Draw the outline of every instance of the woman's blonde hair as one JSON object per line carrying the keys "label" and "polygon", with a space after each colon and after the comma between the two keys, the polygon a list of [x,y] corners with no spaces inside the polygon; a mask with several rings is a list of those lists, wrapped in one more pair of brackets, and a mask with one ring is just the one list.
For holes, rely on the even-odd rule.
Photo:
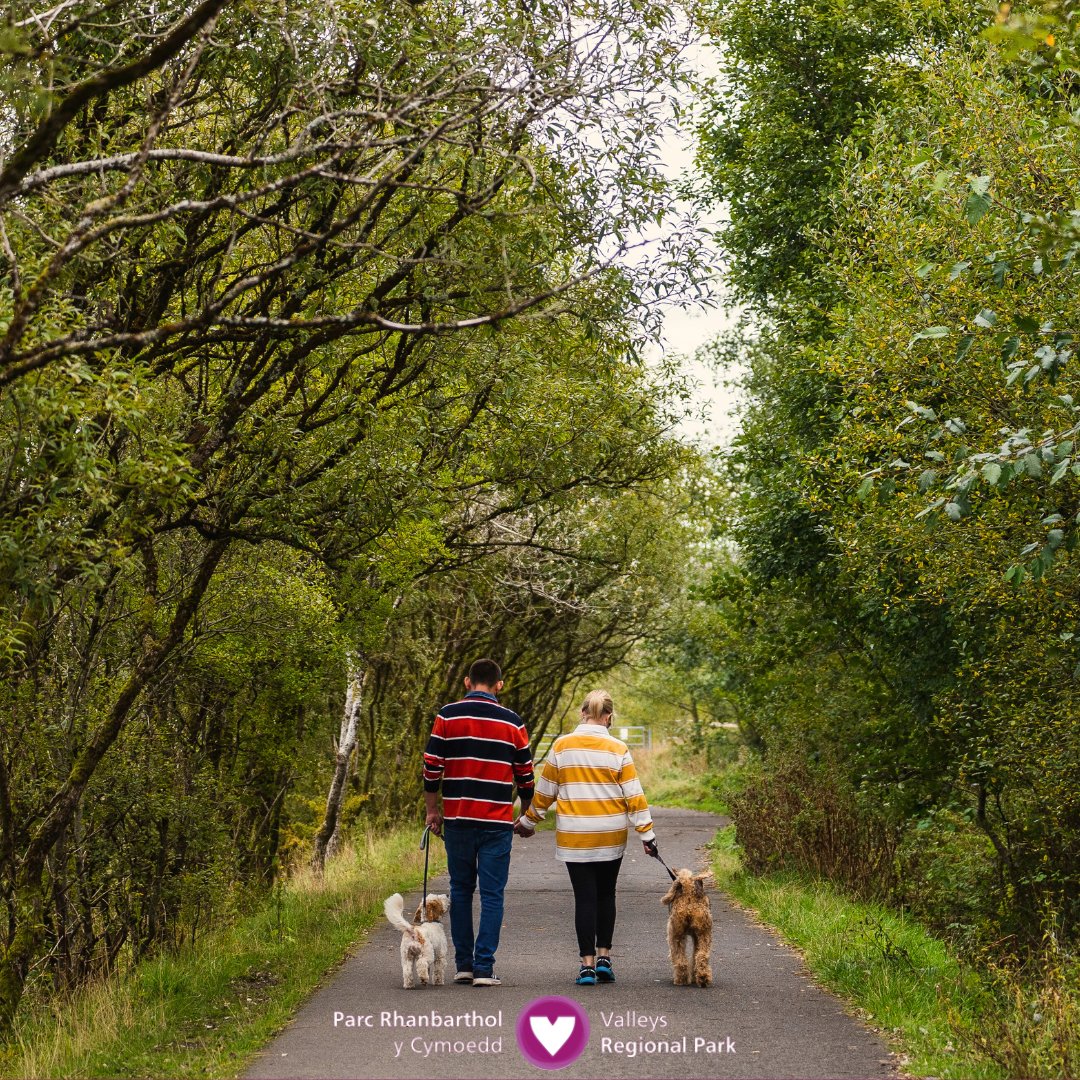
{"label": "woman's blonde hair", "polygon": [[610,693],[605,690],[599,689],[588,692],[580,710],[589,722],[602,723],[604,717],[609,715],[613,716],[613,703]]}

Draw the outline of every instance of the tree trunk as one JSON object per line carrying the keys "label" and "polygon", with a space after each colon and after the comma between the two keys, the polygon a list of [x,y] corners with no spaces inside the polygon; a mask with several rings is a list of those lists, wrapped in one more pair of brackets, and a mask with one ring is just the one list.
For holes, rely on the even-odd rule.
{"label": "tree trunk", "polygon": [[24,882],[17,884],[13,897],[15,932],[7,946],[0,945],[0,1042],[10,1032],[31,964],[40,948],[44,936],[42,892],[40,882]]}
{"label": "tree trunk", "polygon": [[324,820],[315,837],[311,865],[319,874],[323,872],[328,852],[332,855],[331,842],[336,838],[342,806],[347,788],[347,780],[351,757],[357,743],[357,727],[362,707],[364,686],[367,678],[367,669],[353,656],[348,673],[346,698],[337,745],[334,773],[328,796]]}

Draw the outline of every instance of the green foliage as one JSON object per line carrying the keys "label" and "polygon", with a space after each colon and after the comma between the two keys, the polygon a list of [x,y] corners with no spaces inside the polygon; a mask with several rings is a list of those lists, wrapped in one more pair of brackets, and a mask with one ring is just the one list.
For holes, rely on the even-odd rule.
{"label": "green foliage", "polygon": [[997,912],[1004,892],[1000,867],[990,838],[974,823],[972,813],[929,806],[923,816],[912,822],[905,832],[896,855],[896,883],[892,898],[936,933],[946,937],[967,952],[986,946],[987,913]]}
{"label": "green foliage", "polygon": [[681,807],[719,814],[728,814],[730,799],[742,782],[736,764],[738,748],[732,740],[728,760],[718,764],[713,755],[692,752],[685,743],[667,742],[656,744],[649,750],[635,750],[634,755],[635,765],[649,804],[654,806]]}
{"label": "green foliage", "polygon": [[794,0],[742,1],[732,4],[702,6],[699,17],[706,30],[722,45],[721,73],[706,99],[707,115],[701,129],[698,155],[708,198],[726,207],[728,220],[719,237],[731,260],[726,273],[740,296],[756,302],[804,302],[823,287],[814,274],[813,234],[835,224],[829,193],[841,172],[841,155],[845,139],[861,145],[867,115],[896,92],[886,59],[906,56],[915,40],[931,38],[947,42],[956,31],[955,5],[929,0],[913,5],[891,0],[837,0],[823,5]]}
{"label": "green foliage", "polygon": [[[760,173],[748,156],[737,171],[730,145],[702,140],[701,156],[747,203],[732,199],[732,252],[736,293],[760,313],[735,349],[750,369],[742,434],[723,464],[732,493],[724,517],[739,554],[705,594],[716,615],[703,629],[700,646],[727,675],[725,692],[751,745],[763,755],[763,805],[744,805],[744,827],[760,840],[760,858],[782,858],[800,838],[767,838],[787,783],[808,794],[811,810],[831,783],[848,812],[845,844],[855,851],[863,820],[898,833],[897,863],[880,859],[880,890],[955,934],[1033,948],[1044,903],[1060,912],[1065,937],[1073,937],[1080,903],[1077,708],[1074,547],[1076,518],[1074,329],[1077,321],[1071,228],[1076,168],[1070,6],[1013,18],[1004,8],[987,45],[984,17],[943,7],[921,25],[899,17],[895,49],[859,37],[860,64],[838,67],[813,102],[833,119],[812,145],[829,163],[801,187],[763,157]],[[784,83],[797,68],[787,44],[802,35],[836,36],[838,8],[815,12],[770,6],[760,14],[739,8],[739,24],[714,24],[737,60]],[[766,82],[751,79],[742,100],[716,104],[729,128],[752,119],[780,127],[791,118],[773,109]],[[758,198],[783,200],[786,225],[752,203]],[[810,861],[828,859],[809,820]]]}
{"label": "green foliage", "polygon": [[683,529],[668,513],[694,460],[669,434],[685,390],[641,361],[642,345],[657,324],[657,300],[695,290],[703,278],[694,229],[648,251],[631,239],[670,210],[675,196],[658,171],[656,148],[677,108],[682,37],[669,8],[649,0],[570,5],[352,3],[120,5],[105,24],[84,0],[48,12],[19,0],[1,37],[4,159],[0,163],[0,709],[9,720],[0,729],[0,1035],[10,1027],[28,977],[34,993],[66,988],[205,934],[209,921],[243,911],[315,833],[325,800],[346,679],[367,679],[356,761],[346,761],[343,834],[362,816],[416,810],[420,749],[434,708],[459,688],[461,669],[476,652],[499,654],[511,676],[508,698],[542,732],[567,685],[616,663],[666,619],[679,586]]}
{"label": "green foliage", "polygon": [[[851,491],[868,465],[893,482],[835,518],[834,540],[859,594],[875,598],[883,612],[921,597],[948,610],[956,663],[937,699],[933,725],[950,747],[944,770],[971,793],[970,809],[1006,864],[1007,896],[1031,920],[1044,888],[1074,896],[1073,788],[1078,750],[1069,721],[1076,707],[1067,606],[1074,569],[1054,557],[1069,546],[1056,523],[1071,515],[1075,492],[1057,466],[1058,447],[1008,452],[1023,468],[1009,476],[993,447],[1005,429],[1052,430],[1070,380],[1067,366],[1045,389],[1033,378],[1023,385],[1002,378],[1003,352],[1029,358],[1066,347],[1044,324],[1071,321],[1072,287],[1064,277],[1045,278],[1024,271],[1004,253],[1017,234],[1011,214],[980,214],[975,227],[996,256],[973,260],[971,195],[988,191],[1015,216],[1032,199],[1058,199],[1069,185],[1048,104],[1011,80],[995,58],[959,55],[926,68],[920,103],[883,113],[871,152],[853,168],[841,204],[864,220],[863,258],[855,263],[839,240],[833,250],[836,279],[849,299],[835,311],[843,332],[821,356],[826,367],[849,388],[842,423],[830,447],[836,484]],[[961,358],[945,339],[908,350],[913,324],[928,309],[969,330]],[[1029,571],[1035,581],[1018,592],[1023,575],[999,576],[1011,550],[1020,552],[1032,519],[1048,525],[1045,553]],[[896,160],[901,141],[919,157],[925,139],[959,179],[939,189],[924,171]],[[942,472],[947,495],[938,500],[949,519],[973,518],[969,527],[920,523],[937,476],[915,480],[919,459]],[[906,278],[903,271],[930,255],[946,266],[967,255],[978,270]],[[1002,665],[1018,636],[1029,643],[1028,660],[1020,671]],[[1045,156],[1020,173],[1013,162],[1018,147]],[[976,482],[997,480],[998,495],[983,495]],[[845,476],[843,463],[864,463]],[[1013,268],[1002,276],[997,264],[1005,260]]]}
{"label": "green foliage", "polygon": [[251,911],[227,928],[218,928],[172,954],[146,959],[121,977],[116,975],[56,1001],[35,1001],[35,1010],[26,1010],[0,1063],[5,1077],[76,1076],[232,1076],[237,1074],[376,920],[381,919],[384,896],[420,885],[423,857],[418,851],[415,830],[384,830],[376,837],[365,835],[317,880],[305,871],[280,884]]}

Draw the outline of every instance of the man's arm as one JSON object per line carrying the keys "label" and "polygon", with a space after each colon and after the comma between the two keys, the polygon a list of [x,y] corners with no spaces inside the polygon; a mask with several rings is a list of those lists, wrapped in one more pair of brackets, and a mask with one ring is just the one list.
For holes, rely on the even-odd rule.
{"label": "man's arm", "polygon": [[437,835],[441,835],[443,820],[439,793],[445,765],[444,720],[440,714],[435,720],[423,757],[423,779],[426,814],[425,824]]}
{"label": "man's arm", "polygon": [[513,757],[513,770],[515,778],[517,795],[520,803],[519,815],[514,824],[514,832],[523,836],[532,835],[532,826],[528,825],[525,815],[533,800],[535,782],[532,759],[529,749],[529,738],[523,724],[519,724],[515,737],[515,749]]}
{"label": "man's arm", "polygon": [[513,825],[513,831],[518,835],[527,837],[533,835],[534,827],[525,816],[532,802],[533,790],[523,791],[518,792],[520,802],[519,809],[519,815]]}
{"label": "man's arm", "polygon": [[534,769],[529,747],[528,735],[523,725],[519,725],[515,735],[515,746],[512,765],[517,793],[520,803],[522,816],[533,799],[534,787]]}
{"label": "man's arm", "polygon": [[425,791],[426,817],[425,824],[436,836],[441,836],[443,817],[440,805],[440,799],[438,791]]}

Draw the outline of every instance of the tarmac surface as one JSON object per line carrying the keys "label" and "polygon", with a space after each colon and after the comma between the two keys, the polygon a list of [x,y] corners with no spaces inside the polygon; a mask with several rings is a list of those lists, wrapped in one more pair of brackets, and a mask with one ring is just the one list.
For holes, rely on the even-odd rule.
{"label": "tarmac surface", "polygon": [[[712,959],[714,984],[708,988],[672,986],[666,939],[666,909],[659,902],[669,883],[665,870],[632,839],[620,873],[613,961],[617,982],[588,988],[573,985],[578,963],[573,928],[573,897],[565,867],[554,859],[554,832],[542,831],[528,839],[515,837],[496,972],[503,985],[489,988],[455,985],[402,989],[398,933],[385,923],[377,926],[327,985],[316,992],[279,1036],[268,1045],[246,1074],[249,1080],[295,1080],[305,1078],[399,1078],[440,1080],[537,1077],[555,1070],[530,1064],[519,1048],[514,1027],[523,1008],[536,999],[554,994],[583,1006],[590,1033],[582,1054],[557,1072],[566,1078],[884,1078],[897,1076],[897,1064],[880,1037],[846,1012],[839,1001],[810,982],[797,955],[714,890],[711,894],[714,928]],[[653,809],[660,854],[673,867],[705,868],[705,846],[726,819],[692,810]],[[429,883],[429,892],[449,892],[443,876]],[[419,901],[419,893],[406,897],[406,910]],[[447,979],[454,975],[452,945]]]}

